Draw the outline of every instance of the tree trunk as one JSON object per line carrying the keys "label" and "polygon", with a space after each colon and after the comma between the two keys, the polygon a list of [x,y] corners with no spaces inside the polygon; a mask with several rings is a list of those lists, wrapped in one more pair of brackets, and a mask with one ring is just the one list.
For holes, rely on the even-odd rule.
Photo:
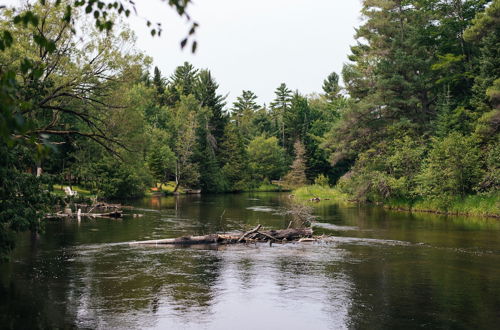
{"label": "tree trunk", "polygon": [[179,187],[179,183],[176,179],[176,185],[174,189],[173,193],[176,193]]}

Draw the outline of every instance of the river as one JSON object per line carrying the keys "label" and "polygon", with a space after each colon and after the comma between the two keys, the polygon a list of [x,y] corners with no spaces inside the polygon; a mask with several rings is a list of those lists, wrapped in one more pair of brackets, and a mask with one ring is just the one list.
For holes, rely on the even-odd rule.
{"label": "river", "polygon": [[186,248],[131,246],[123,242],[248,229],[259,223],[266,227],[279,229],[288,226],[289,219],[282,212],[290,202],[287,194],[273,193],[237,194],[147,198],[130,203],[134,208],[127,213],[145,214],[141,217],[125,216],[122,220],[90,219],[47,222],[44,233],[35,238],[27,234],[20,235],[10,262],[0,265],[0,328],[27,329],[47,328],[118,329],[408,329],[416,328],[465,329],[496,329],[500,323],[500,220],[394,212],[375,207],[336,204],[328,201],[312,204],[317,217],[314,232],[334,237],[313,243],[236,245],[207,248]]}

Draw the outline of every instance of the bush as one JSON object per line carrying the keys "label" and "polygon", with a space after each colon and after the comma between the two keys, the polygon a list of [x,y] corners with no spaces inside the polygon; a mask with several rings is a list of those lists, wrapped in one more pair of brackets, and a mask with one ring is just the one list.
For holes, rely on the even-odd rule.
{"label": "bush", "polygon": [[416,192],[417,182],[416,178],[419,173],[425,149],[421,142],[413,139],[408,136],[404,136],[388,143],[382,143],[378,145],[376,149],[370,149],[360,154],[353,168],[339,180],[338,186],[342,191],[351,195],[360,200],[368,200],[375,201],[386,200],[390,198],[416,199]]}
{"label": "bush", "polygon": [[482,192],[492,192],[500,190],[500,141],[497,141],[497,143],[493,143],[489,148],[486,155],[486,170],[484,175],[477,189]]}
{"label": "bush", "polygon": [[315,178],[314,183],[316,185],[327,187],[329,186],[329,181],[327,177],[325,175],[321,174]]}
{"label": "bush", "polygon": [[151,176],[140,167],[136,167],[120,162],[115,162],[109,161],[98,164],[97,169],[97,177],[100,178],[96,183],[96,188],[98,196],[107,199],[123,199],[134,198],[143,196],[147,187],[151,185],[152,181]]}
{"label": "bush", "polygon": [[468,193],[473,192],[473,188],[477,186],[482,175],[482,166],[481,153],[475,142],[474,138],[464,136],[457,132],[453,132],[443,139],[439,140],[434,138],[432,148],[426,160],[422,172],[419,177],[420,187],[420,194],[423,196],[438,196],[445,201],[445,195],[450,196],[464,196]]}
{"label": "bush", "polygon": [[278,141],[276,137],[265,138],[264,136],[259,136],[252,140],[248,146],[247,151],[249,159],[249,164],[252,174],[254,180],[260,183],[264,179],[270,179],[268,180],[278,179],[286,172],[285,157],[285,152],[283,148],[278,145]]}

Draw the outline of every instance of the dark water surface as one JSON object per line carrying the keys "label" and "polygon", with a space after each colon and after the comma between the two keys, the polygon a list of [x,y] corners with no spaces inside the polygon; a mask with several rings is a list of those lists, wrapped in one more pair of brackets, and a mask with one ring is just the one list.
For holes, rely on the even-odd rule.
{"label": "dark water surface", "polygon": [[143,213],[143,218],[126,217],[122,220],[90,219],[49,222],[43,235],[33,239],[28,235],[20,236],[11,263],[0,265],[0,328],[31,329],[41,328],[136,329],[393,329],[427,328],[432,329],[497,329],[500,324],[500,220],[399,213],[373,208],[320,203],[314,205],[319,220],[314,232],[335,236],[330,240],[312,243],[242,245],[203,249],[131,246],[122,242],[247,229],[258,223],[277,229],[287,227],[289,220],[279,212],[289,201],[286,194],[258,193],[254,194],[150,198],[134,202],[132,213]]}

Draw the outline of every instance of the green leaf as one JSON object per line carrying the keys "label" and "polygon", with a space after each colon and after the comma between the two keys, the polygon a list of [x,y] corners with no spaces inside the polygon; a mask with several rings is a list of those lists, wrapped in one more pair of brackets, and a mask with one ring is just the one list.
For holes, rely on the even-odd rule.
{"label": "green leaf", "polygon": [[11,46],[13,42],[13,38],[11,33],[9,31],[5,30],[4,29],[3,36],[3,42],[4,42],[6,47],[10,47]]}
{"label": "green leaf", "polygon": [[70,22],[72,14],[72,7],[69,5],[67,5],[63,19],[63,21],[64,21],[68,23]]}
{"label": "green leaf", "polygon": [[106,31],[107,29],[108,31],[112,29],[113,23],[112,21],[107,21],[105,24]]}
{"label": "green leaf", "polygon": [[22,73],[26,73],[33,67],[32,62],[25,58],[21,61],[20,68]]}
{"label": "green leaf", "polygon": [[43,68],[39,68],[41,67],[37,68],[32,71],[33,75],[33,79],[36,80],[37,80],[42,76],[44,72]]}

